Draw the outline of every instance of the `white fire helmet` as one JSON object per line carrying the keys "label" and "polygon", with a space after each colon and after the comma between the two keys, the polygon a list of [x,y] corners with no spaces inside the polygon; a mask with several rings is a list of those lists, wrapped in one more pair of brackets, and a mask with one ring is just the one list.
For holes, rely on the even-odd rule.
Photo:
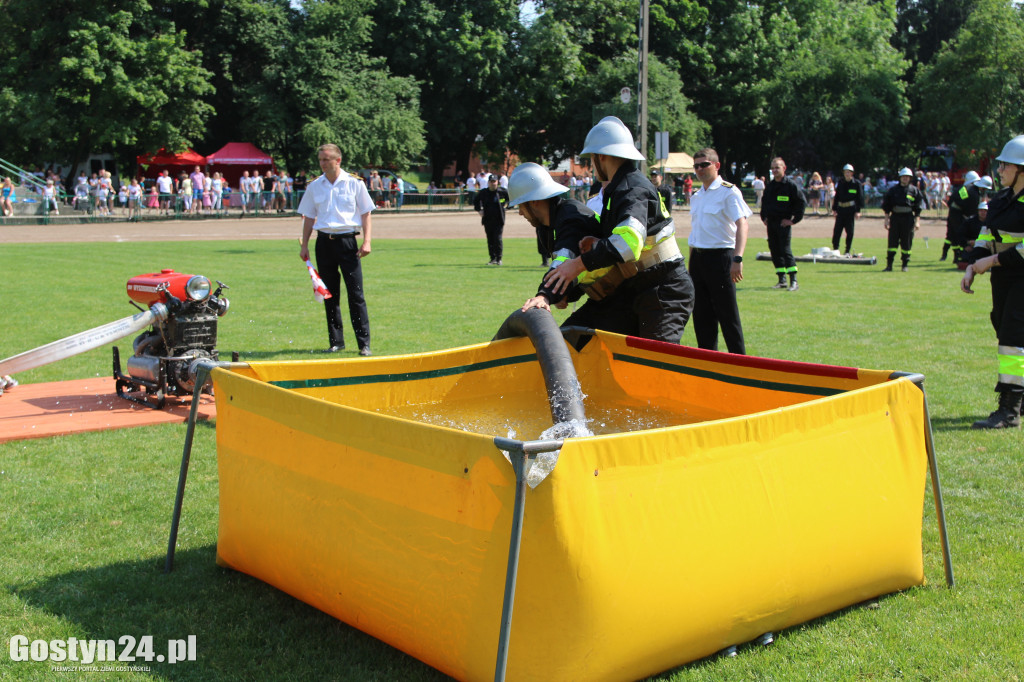
{"label": "white fire helmet", "polygon": [[975,171],[972,170],[967,172],[965,176],[963,186],[965,187],[969,187],[977,182],[980,178],[979,174]]}
{"label": "white fire helmet", "polygon": [[842,170],[845,171],[849,170],[851,172],[855,170],[852,164],[847,163],[843,166]]}
{"label": "white fire helmet", "polygon": [[989,190],[993,189],[994,185],[993,180],[991,176],[986,175],[981,177],[974,182],[974,186],[983,189]]}
{"label": "white fire helmet", "polygon": [[1018,135],[1006,143],[999,156],[995,157],[997,161],[1015,165],[1024,166],[1024,135]]}
{"label": "white fire helmet", "polygon": [[525,202],[552,198],[566,192],[570,189],[554,181],[551,177],[549,172],[536,163],[528,162],[517,166],[508,178],[509,206],[514,207]]}
{"label": "white fire helmet", "polygon": [[908,167],[904,167],[898,172],[899,177],[908,176],[913,177],[913,171]]}
{"label": "white fire helmet", "polygon": [[978,207],[978,211],[986,210],[987,212],[988,208],[988,203],[986,202],[980,202]]}
{"label": "white fire helmet", "polygon": [[635,147],[632,134],[621,120],[613,116],[607,116],[597,123],[587,134],[584,145],[584,149],[580,152],[580,156],[595,154],[601,154],[626,159],[641,161],[645,159],[644,155]]}

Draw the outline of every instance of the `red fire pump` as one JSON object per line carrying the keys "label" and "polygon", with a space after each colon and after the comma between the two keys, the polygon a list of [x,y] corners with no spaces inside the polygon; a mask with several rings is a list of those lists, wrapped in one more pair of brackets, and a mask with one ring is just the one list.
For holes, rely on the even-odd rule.
{"label": "red fire pump", "polygon": [[142,333],[133,340],[133,355],[126,360],[127,374],[122,373],[119,348],[113,347],[113,367],[117,394],[121,397],[160,409],[168,396],[192,395],[195,374],[189,370],[198,361],[208,359],[217,360],[217,319],[227,313],[230,301],[220,295],[229,286],[218,281],[216,290],[211,291],[211,281],[206,276],[178,273],[171,269],[165,269],[158,273],[143,274],[130,278],[127,283],[127,292],[134,306],[141,310],[159,304],[166,306],[167,314],[154,320],[152,328]]}

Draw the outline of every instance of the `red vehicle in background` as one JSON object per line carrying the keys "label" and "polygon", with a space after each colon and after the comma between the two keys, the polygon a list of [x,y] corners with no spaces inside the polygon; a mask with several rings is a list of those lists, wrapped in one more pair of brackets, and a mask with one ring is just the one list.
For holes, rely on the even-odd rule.
{"label": "red vehicle in background", "polygon": [[[937,145],[925,147],[919,155],[916,168],[926,172],[946,172],[953,186],[962,184],[966,173],[971,170],[977,171],[979,175],[989,174],[991,155],[974,150],[968,155],[963,155],[958,159],[955,145]],[[969,162],[961,163],[963,156],[967,156]]]}

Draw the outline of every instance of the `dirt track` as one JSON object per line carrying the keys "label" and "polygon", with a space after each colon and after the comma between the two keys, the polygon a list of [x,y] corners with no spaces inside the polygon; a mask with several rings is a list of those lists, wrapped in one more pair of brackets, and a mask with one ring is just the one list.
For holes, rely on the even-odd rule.
{"label": "dirt track", "polygon": [[[268,217],[240,219],[234,216],[229,218],[131,223],[127,222],[33,225],[0,225],[0,243],[116,242],[263,239],[297,239],[301,234],[301,223],[298,217]],[[429,213],[375,214],[373,220],[373,235],[375,239],[440,238],[484,238],[483,229],[475,212]],[[829,244],[834,218],[810,215],[794,228],[793,237],[822,239],[822,245]],[[880,238],[886,235],[881,217],[864,217],[856,223],[856,238]],[[506,238],[533,237],[533,230],[524,219],[510,211],[504,234]],[[921,229],[917,236],[941,240],[945,235],[945,220],[926,218],[921,220]],[[677,210],[674,214],[679,236],[685,238],[690,232],[690,212]],[[755,214],[750,221],[750,240],[762,240],[766,238],[765,228]],[[765,250],[764,242],[754,242],[752,250]]]}

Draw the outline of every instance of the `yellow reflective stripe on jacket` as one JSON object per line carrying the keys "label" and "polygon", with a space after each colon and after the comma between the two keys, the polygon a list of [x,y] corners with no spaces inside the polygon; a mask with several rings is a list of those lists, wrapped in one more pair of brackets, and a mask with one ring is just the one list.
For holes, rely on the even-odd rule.
{"label": "yellow reflective stripe on jacket", "polygon": [[661,214],[664,219],[670,219],[671,214],[666,206],[665,201],[665,197],[659,192],[657,192],[659,199]]}
{"label": "yellow reflective stripe on jacket", "polygon": [[629,217],[626,222],[614,228],[608,241],[617,249],[624,263],[638,260],[646,237],[646,228],[633,217]]}
{"label": "yellow reflective stripe on jacket", "polygon": [[608,273],[614,266],[607,267],[592,271],[585,271],[577,277],[577,281],[582,285],[590,284],[598,280]]}

